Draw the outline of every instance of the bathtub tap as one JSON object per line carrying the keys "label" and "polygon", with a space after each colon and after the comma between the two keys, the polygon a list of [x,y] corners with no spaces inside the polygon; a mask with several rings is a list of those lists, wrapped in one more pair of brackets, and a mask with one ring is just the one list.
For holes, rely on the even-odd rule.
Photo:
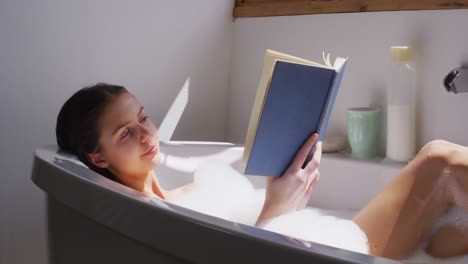
{"label": "bathtub tap", "polygon": [[468,66],[464,66],[457,68],[450,71],[445,77],[443,81],[445,87],[447,91],[447,92],[460,93],[467,93],[468,91]]}

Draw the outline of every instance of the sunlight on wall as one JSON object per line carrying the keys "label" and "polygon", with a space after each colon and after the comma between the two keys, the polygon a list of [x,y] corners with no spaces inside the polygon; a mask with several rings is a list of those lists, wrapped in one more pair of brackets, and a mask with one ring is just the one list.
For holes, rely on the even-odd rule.
{"label": "sunlight on wall", "polygon": [[169,141],[173,134],[187,105],[189,96],[190,77],[188,77],[184,84],[179,93],[176,97],[163,120],[159,128],[160,140],[163,141]]}

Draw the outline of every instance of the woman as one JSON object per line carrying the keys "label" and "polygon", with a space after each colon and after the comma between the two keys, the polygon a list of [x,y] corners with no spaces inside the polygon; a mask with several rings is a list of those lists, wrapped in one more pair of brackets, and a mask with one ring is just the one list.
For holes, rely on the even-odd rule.
{"label": "woman", "polygon": [[[56,136],[59,147],[75,155],[94,171],[134,189],[162,199],[171,200],[191,189],[190,184],[174,190],[165,190],[160,187],[153,171],[160,163],[158,132],[154,124],[145,113],[144,108],[124,87],[106,84],[98,84],[78,91],[64,104],[57,118]],[[468,211],[468,148],[444,141],[433,141],[423,147],[417,155],[386,188],[352,219],[368,237],[370,255],[381,256],[396,259],[403,259],[411,254],[441,215],[454,205]],[[264,205],[255,225],[262,226],[275,217],[304,208],[319,178],[319,168],[321,153],[321,145],[319,141],[312,159],[303,170],[301,167],[309,151],[318,138],[315,133],[306,142],[297,154],[291,165],[282,177],[268,177]],[[445,225],[432,238],[426,250],[430,255],[438,257],[448,257],[468,254],[468,232],[459,226]]]}

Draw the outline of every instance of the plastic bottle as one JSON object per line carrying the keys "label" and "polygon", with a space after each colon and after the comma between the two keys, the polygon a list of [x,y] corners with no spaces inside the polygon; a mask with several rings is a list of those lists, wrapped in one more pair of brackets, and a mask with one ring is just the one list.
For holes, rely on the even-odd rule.
{"label": "plastic bottle", "polygon": [[389,75],[387,95],[388,104],[387,107],[387,139],[386,156],[393,160],[401,162],[406,162],[412,159],[415,154],[415,70],[411,63],[412,57],[412,52],[410,47],[404,46],[392,46],[390,50],[391,56],[391,67]]}

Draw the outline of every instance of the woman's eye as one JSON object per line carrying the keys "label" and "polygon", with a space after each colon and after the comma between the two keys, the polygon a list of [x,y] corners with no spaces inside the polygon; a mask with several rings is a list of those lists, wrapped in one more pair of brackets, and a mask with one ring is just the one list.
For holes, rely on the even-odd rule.
{"label": "woman's eye", "polygon": [[148,118],[148,116],[144,116],[141,120],[140,122],[145,122]]}
{"label": "woman's eye", "polygon": [[121,139],[123,139],[128,136],[130,132],[128,128],[126,129],[125,130],[122,134],[121,137]]}

